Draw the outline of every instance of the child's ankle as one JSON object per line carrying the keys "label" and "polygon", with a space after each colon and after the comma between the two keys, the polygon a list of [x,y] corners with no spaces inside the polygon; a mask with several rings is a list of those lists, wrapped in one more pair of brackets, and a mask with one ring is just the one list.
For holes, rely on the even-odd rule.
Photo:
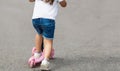
{"label": "child's ankle", "polygon": [[41,50],[37,50],[34,52],[38,53],[41,53]]}

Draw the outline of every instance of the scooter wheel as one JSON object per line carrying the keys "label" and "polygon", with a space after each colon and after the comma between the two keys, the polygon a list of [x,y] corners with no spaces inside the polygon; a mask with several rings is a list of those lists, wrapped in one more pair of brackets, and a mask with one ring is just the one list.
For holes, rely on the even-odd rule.
{"label": "scooter wheel", "polygon": [[34,59],[30,61],[29,64],[30,68],[33,68],[35,65],[35,60]]}

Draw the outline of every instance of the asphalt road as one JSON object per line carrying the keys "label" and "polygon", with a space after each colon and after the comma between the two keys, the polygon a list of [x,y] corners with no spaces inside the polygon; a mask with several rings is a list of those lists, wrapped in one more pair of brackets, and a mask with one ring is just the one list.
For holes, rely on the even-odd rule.
{"label": "asphalt road", "polygon": [[[54,43],[55,53],[55,59],[50,61],[51,65],[52,71],[120,71],[120,4],[120,0],[68,0],[68,4],[67,8],[60,8],[58,18],[57,16],[56,23],[56,27]],[[28,65],[27,62],[29,58],[31,55],[31,50],[34,45],[34,37],[36,32],[35,31],[32,25],[31,20],[34,3],[29,3],[28,0],[13,0],[9,1],[5,0],[0,0],[0,71],[40,71],[39,67],[31,69]]]}

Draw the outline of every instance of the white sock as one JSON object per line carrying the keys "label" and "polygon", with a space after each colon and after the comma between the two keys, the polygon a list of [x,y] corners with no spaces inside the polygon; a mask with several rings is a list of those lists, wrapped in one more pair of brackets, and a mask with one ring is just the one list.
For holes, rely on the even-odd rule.
{"label": "white sock", "polygon": [[41,53],[35,52],[34,55],[35,58],[39,58],[41,55]]}
{"label": "white sock", "polygon": [[45,59],[42,61],[42,65],[47,65],[48,67],[50,63],[49,63],[48,59]]}

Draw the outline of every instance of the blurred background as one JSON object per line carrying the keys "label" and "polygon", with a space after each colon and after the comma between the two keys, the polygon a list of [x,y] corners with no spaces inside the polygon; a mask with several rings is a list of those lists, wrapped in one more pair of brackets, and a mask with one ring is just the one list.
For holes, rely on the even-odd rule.
{"label": "blurred background", "polygon": [[[51,63],[52,71],[120,71],[120,19],[120,0],[71,0],[67,0],[68,4],[69,5],[65,8],[60,8],[58,16],[56,20],[56,27],[54,43],[55,53],[55,59],[50,61],[52,62]],[[31,54],[32,47],[34,47],[34,38],[36,33],[32,25],[31,19],[34,6],[34,3],[29,3],[29,1],[27,0],[11,0],[13,1],[0,0],[0,71],[40,71],[39,67],[31,69],[28,65],[27,62]]]}

